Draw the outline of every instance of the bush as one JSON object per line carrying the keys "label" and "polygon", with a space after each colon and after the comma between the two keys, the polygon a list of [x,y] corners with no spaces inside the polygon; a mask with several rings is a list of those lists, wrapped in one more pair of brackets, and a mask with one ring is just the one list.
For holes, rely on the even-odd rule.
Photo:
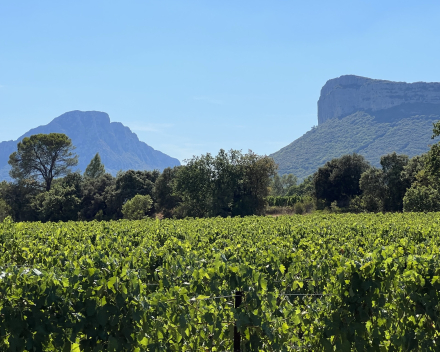
{"label": "bush", "polygon": [[438,191],[430,186],[426,186],[415,184],[410,188],[408,189],[403,199],[403,206],[405,212],[431,212],[440,211],[440,195]]}
{"label": "bush", "polygon": [[8,204],[2,199],[0,197],[0,221],[2,221],[6,218],[12,214],[12,211]]}
{"label": "bush", "polygon": [[304,205],[301,203],[296,203],[294,206],[294,210],[295,214],[303,214],[305,212]]}
{"label": "bush", "polygon": [[122,208],[122,212],[125,219],[134,220],[140,220],[146,218],[148,213],[152,207],[153,203],[152,198],[148,195],[136,195],[125,203]]}
{"label": "bush", "polygon": [[268,206],[275,206],[284,207],[293,206],[297,203],[302,201],[304,197],[298,196],[267,196],[266,199]]}

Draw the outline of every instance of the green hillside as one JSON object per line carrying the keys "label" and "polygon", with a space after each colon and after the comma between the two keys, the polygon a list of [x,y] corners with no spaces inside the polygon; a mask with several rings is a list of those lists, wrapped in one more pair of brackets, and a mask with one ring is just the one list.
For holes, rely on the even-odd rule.
{"label": "green hillside", "polygon": [[385,121],[377,116],[372,116],[364,112],[358,112],[340,119],[330,119],[320,124],[287,146],[270,155],[279,164],[279,174],[292,173],[302,179],[313,173],[326,162],[342,155],[355,152],[365,156],[372,165],[378,166],[381,155],[394,152],[407,155],[411,157],[426,152],[432,142],[432,124],[440,119],[440,115],[420,115]]}

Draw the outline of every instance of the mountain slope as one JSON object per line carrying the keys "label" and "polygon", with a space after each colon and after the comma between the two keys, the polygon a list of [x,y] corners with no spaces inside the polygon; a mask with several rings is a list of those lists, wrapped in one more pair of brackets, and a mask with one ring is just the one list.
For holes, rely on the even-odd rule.
{"label": "mountain slope", "polygon": [[417,116],[401,119],[395,122],[377,122],[375,117],[363,112],[358,112],[341,119],[329,119],[271,156],[279,165],[280,174],[293,173],[301,179],[313,173],[328,161],[346,154],[355,152],[365,156],[372,165],[379,166],[380,156],[389,153],[396,152],[400,154],[405,154],[411,157],[426,152],[433,142],[431,138],[432,132],[432,123],[440,120],[440,115]]}
{"label": "mountain slope", "polygon": [[285,147],[270,155],[279,165],[280,174],[293,173],[301,179],[313,173],[326,162],[342,155],[355,152],[365,156],[372,165],[379,166],[380,156],[394,152],[407,155],[411,157],[426,152],[431,144],[432,124],[440,120],[440,83],[415,83],[393,82],[354,76],[343,76],[328,81],[322,89],[318,104],[318,126]]}
{"label": "mountain slope", "polygon": [[79,157],[78,169],[83,172],[94,155],[98,152],[107,171],[114,175],[120,170],[124,171],[129,169],[140,170],[150,170],[157,169],[162,170],[167,167],[181,165],[178,160],[154,149],[145,143],[140,141],[135,133],[121,123],[117,122],[111,122],[107,113],[95,111],[70,111],[56,118],[48,124],[32,129],[15,141],[0,142],[0,180],[9,179],[9,167],[7,163],[10,154],[16,150],[17,143],[25,137],[41,133],[64,133],[72,139],[72,143],[76,147],[75,152]]}

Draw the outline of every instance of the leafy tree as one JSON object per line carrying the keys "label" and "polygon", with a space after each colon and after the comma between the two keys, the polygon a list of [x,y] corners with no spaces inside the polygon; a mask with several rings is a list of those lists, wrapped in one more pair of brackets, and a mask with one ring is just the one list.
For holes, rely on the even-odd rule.
{"label": "leafy tree", "polygon": [[403,198],[407,189],[411,186],[408,179],[402,178],[402,173],[409,160],[408,156],[404,155],[397,155],[394,151],[394,153],[382,156],[380,161],[383,173],[383,181],[385,189],[383,204],[385,211],[403,211]]}
{"label": "leafy tree", "polygon": [[129,200],[123,205],[122,210],[125,219],[134,220],[141,220],[147,217],[150,210],[153,204],[153,201],[149,195],[138,195]]}
{"label": "leafy tree", "polygon": [[183,200],[177,210],[179,217],[191,216],[196,217],[201,217],[210,216],[212,201],[212,170],[211,168],[213,157],[208,153],[199,157],[195,156],[192,159],[186,160],[187,164],[179,169],[176,176],[175,187],[175,193]]}
{"label": "leafy tree", "polygon": [[350,155],[345,155],[339,158],[334,159],[328,162],[315,173],[313,180],[315,197],[323,203],[322,205],[329,207],[332,202],[336,201],[339,207],[347,207],[351,198],[361,194],[359,183],[361,176],[370,166],[363,156],[354,153]]}
{"label": "leafy tree", "polygon": [[[424,171],[424,175],[425,179],[430,179],[429,182],[433,183],[433,182],[437,183],[440,179],[440,143],[439,142],[432,144],[430,149],[426,155],[424,159],[425,165]],[[433,129],[433,134],[431,138],[433,139],[440,136],[440,121],[435,123]]]}
{"label": "leafy tree", "polygon": [[[122,206],[136,195],[148,195],[153,198],[154,185],[160,174],[160,172],[156,170],[152,171],[141,171],[128,170],[128,171],[119,173],[116,178],[115,182],[114,189],[108,189],[106,202],[107,202],[108,211],[112,213],[115,219],[122,217]],[[153,206],[151,209],[151,214],[155,210]]]}
{"label": "leafy tree", "polygon": [[361,175],[360,182],[360,187],[362,191],[362,201],[361,203],[364,209],[370,212],[378,212],[384,210],[384,199],[387,191],[384,182],[384,175],[383,170],[376,168],[371,168],[366,171]]}
{"label": "leafy tree", "polygon": [[55,133],[41,134],[25,137],[17,146],[17,151],[10,155],[8,163],[11,165],[10,176],[15,179],[20,180],[30,179],[38,181],[42,179],[46,191],[50,190],[53,179],[68,174],[73,166],[77,165],[78,161],[78,157],[71,152],[75,149],[70,140],[65,134]]}
{"label": "leafy tree", "polygon": [[271,180],[270,184],[271,192],[270,190],[270,195],[275,196],[283,196],[284,194],[284,188],[281,181],[281,178],[277,172]]}
{"label": "leafy tree", "polygon": [[9,183],[5,181],[0,183],[0,196],[6,203],[9,206],[13,219],[18,222],[23,221],[34,221],[38,220],[38,215],[31,205],[33,200],[41,191],[41,189],[36,181],[31,179],[24,179],[14,183]]}
{"label": "leafy tree", "polygon": [[96,154],[91,161],[87,167],[84,173],[84,177],[90,179],[95,179],[105,174],[105,168],[103,164],[101,163],[101,159],[98,152]]}
{"label": "leafy tree", "polygon": [[405,195],[403,199],[403,207],[404,211],[415,212],[435,212],[440,211],[440,195],[439,191],[431,186],[426,186],[415,183],[408,190]]}
{"label": "leafy tree", "polygon": [[259,156],[251,152],[243,155],[241,152],[232,150],[228,152],[221,150],[215,158],[208,154],[188,160],[186,165],[178,169],[174,185],[176,195],[182,200],[175,213],[180,217],[187,216],[203,217],[210,216],[230,216],[258,214],[263,214],[265,207],[265,198],[268,194],[270,177],[274,175],[276,168],[274,161],[270,158],[265,156]]}
{"label": "leafy tree", "polygon": [[277,166],[272,158],[265,156],[260,156],[250,151],[243,156],[241,164],[244,170],[243,174],[244,174],[243,180],[239,182],[238,187],[241,191],[238,195],[238,200],[234,203],[236,204],[234,213],[231,215],[238,215],[242,216],[249,215],[260,215],[264,214],[266,204],[265,199],[268,195],[268,190],[270,179],[276,172]]}
{"label": "leafy tree", "polygon": [[81,201],[82,195],[81,190],[82,178],[79,173],[72,173],[61,179],[57,180],[49,191],[42,193],[36,196],[31,205],[38,214],[39,219],[42,221],[73,221],[78,220],[78,215],[81,209]]}
{"label": "leafy tree", "polygon": [[409,159],[408,163],[405,165],[401,174],[401,177],[403,181],[410,185],[416,181],[420,181],[420,177],[424,174],[426,154],[422,154]]}
{"label": "leafy tree", "polygon": [[117,212],[114,201],[112,202],[116,197],[115,192],[115,178],[109,174],[105,174],[99,177],[90,179],[86,179],[82,186],[82,195],[80,217],[83,220],[91,220],[95,219],[100,220],[108,220],[116,218]]}
{"label": "leafy tree", "polygon": [[271,190],[270,195],[277,196],[285,196],[289,189],[292,187],[296,186],[297,182],[297,177],[293,174],[285,174],[280,177],[279,174],[275,174],[275,175],[271,180],[270,186]]}
{"label": "leafy tree", "polygon": [[174,194],[174,184],[179,167],[175,167],[173,168],[165,168],[161,174],[156,181],[155,184],[153,193],[156,200],[156,211],[161,212],[164,217],[168,218],[173,216],[173,210],[178,206],[181,201],[180,197]]}
{"label": "leafy tree", "polygon": [[414,177],[415,170],[419,168],[417,159],[414,159],[409,167],[409,158],[405,155],[400,155],[393,153],[382,156],[380,162],[383,169],[372,168],[363,173],[360,180],[360,187],[362,191],[362,196],[355,200],[356,206],[365,211],[373,212],[384,211],[402,211],[403,207],[403,198],[407,189],[411,186],[411,181]]}
{"label": "leafy tree", "polygon": [[287,191],[286,196],[312,196],[314,192],[314,190],[313,175],[311,175],[306,178],[298,185],[295,184],[289,187]]}
{"label": "leafy tree", "polygon": [[[440,143],[438,142],[431,146],[430,150],[424,155],[411,159],[409,163],[405,167],[402,173],[403,178],[407,180],[407,183],[412,183],[411,187],[407,190],[403,199],[403,207],[404,211],[440,211],[440,193],[439,189],[440,173]],[[440,121],[434,124],[432,139],[440,136]]]}
{"label": "leafy tree", "polygon": [[6,203],[6,201],[0,198],[0,222],[4,220],[7,217],[12,215],[12,210],[10,206]]}

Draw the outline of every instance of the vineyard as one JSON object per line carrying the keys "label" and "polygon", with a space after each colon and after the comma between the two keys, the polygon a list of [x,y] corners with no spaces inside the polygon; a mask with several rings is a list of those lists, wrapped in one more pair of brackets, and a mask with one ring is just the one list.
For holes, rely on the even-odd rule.
{"label": "vineyard", "polygon": [[440,264],[439,255],[440,229],[439,214],[406,214],[326,215],[198,219],[101,222],[35,223],[0,222],[0,351],[235,351],[239,334],[239,349],[246,351],[440,351]]}

